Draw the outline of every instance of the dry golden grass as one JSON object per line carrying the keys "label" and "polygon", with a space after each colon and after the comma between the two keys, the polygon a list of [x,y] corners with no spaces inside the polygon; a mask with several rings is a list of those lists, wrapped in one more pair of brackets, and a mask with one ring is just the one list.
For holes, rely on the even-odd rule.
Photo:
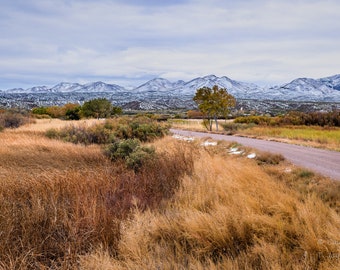
{"label": "dry golden grass", "polygon": [[[228,155],[226,143],[218,144],[217,148],[201,148],[199,142],[193,143],[178,142],[168,137],[153,143],[159,154],[159,159],[140,172],[129,171],[120,163],[111,163],[106,160],[98,146],[83,146],[46,139],[41,132],[57,124],[48,122],[40,127],[21,128],[0,133],[0,269],[204,269],[340,269],[340,219],[336,194],[331,195],[331,190],[336,190],[339,186],[320,176],[312,175],[283,162],[278,165],[258,165],[256,161]],[[56,121],[61,126],[66,124]]]}
{"label": "dry golden grass", "polygon": [[[32,122],[26,125],[19,127],[18,129],[12,130],[12,132],[17,133],[21,131],[25,132],[29,131],[34,132],[43,132],[47,130],[52,128],[57,129],[67,126],[72,125],[79,125],[83,126],[85,125],[90,126],[97,123],[103,122],[103,120],[91,119],[66,121],[58,119],[34,119],[34,120],[33,124]],[[9,132],[11,131],[10,129]]]}
{"label": "dry golden grass", "polygon": [[1,142],[0,155],[0,175],[1,179],[19,179],[24,178],[29,174],[35,176],[39,174],[56,173],[63,171],[88,169],[90,165],[94,167],[105,165],[105,159],[102,155],[99,147],[95,146],[91,146],[86,148],[78,145],[64,143],[59,141],[53,141],[32,132],[23,133],[22,131],[14,132],[15,131],[7,132],[0,133]]}
{"label": "dry golden grass", "polygon": [[274,180],[253,161],[203,153],[195,161],[194,174],[183,178],[183,186],[170,204],[160,211],[135,212],[134,218],[125,223],[122,229],[122,238],[119,244],[118,259],[111,258],[101,248],[88,255],[81,257],[81,266],[85,269],[335,269],[339,268],[340,217],[315,195],[301,196],[295,190],[288,188],[285,183]]}
{"label": "dry golden grass", "polygon": [[128,169],[121,163],[111,163],[104,156],[99,146],[84,146],[47,139],[42,134],[43,127],[39,127],[39,131],[18,129],[5,131],[0,134],[1,147],[0,156],[0,269],[72,269],[77,268],[78,256],[90,251],[94,246],[102,246],[112,254],[115,254],[120,236],[120,227],[121,221],[128,217],[132,208],[145,209],[149,208],[160,207],[162,201],[170,198],[179,184],[179,176],[190,169],[190,163],[180,162],[184,157],[180,151],[160,155],[156,163],[149,164],[149,169],[136,173]]}
{"label": "dry golden grass", "polygon": [[[173,119],[169,120],[169,124],[170,123],[172,128],[176,128],[181,129],[196,131],[206,132],[208,131],[206,127],[204,126],[203,121],[202,119]],[[219,132],[223,132],[223,129],[222,124],[227,123],[231,123],[234,121],[232,120],[218,120],[219,126]],[[215,121],[213,124],[213,132],[217,132],[216,131]]]}
{"label": "dry golden grass", "polygon": [[173,128],[186,129],[198,131],[206,131],[206,129],[203,125],[202,120],[199,119],[195,120],[177,119],[172,119],[174,120],[169,120],[170,123]]}
{"label": "dry golden grass", "polygon": [[113,243],[120,235],[116,231],[115,238],[110,231],[118,230],[117,223],[100,196],[100,189],[114,188],[114,181],[115,177],[109,164],[102,154],[98,146],[84,147],[47,139],[38,132],[18,130],[10,130],[0,133],[1,146],[0,151],[0,229],[1,233],[0,244],[0,269],[43,269],[48,266],[64,269],[70,268],[78,253],[90,248],[91,243],[97,242],[110,236]]}

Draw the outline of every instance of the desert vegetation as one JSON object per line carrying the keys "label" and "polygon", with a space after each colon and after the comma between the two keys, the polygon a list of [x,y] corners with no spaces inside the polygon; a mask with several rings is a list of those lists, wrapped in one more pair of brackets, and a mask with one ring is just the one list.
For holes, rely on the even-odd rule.
{"label": "desert vegetation", "polygon": [[13,110],[0,110],[0,132],[4,130],[6,128],[17,128],[25,124],[29,123],[30,119],[28,114],[26,112],[22,112]]}
{"label": "desert vegetation", "polygon": [[[122,117],[108,121],[95,120],[71,122],[42,119],[32,124],[13,129],[6,129],[0,133],[0,269],[338,269],[340,265],[340,204],[340,184],[306,170],[294,167],[280,156],[266,153],[258,153],[258,159],[248,159],[244,156],[229,155],[228,150],[234,145],[219,141],[216,146],[202,146],[200,141],[188,142],[176,140],[166,134],[167,127],[143,117],[131,118]],[[128,159],[144,161],[136,167],[129,165]],[[244,149],[245,153],[253,150]]]}

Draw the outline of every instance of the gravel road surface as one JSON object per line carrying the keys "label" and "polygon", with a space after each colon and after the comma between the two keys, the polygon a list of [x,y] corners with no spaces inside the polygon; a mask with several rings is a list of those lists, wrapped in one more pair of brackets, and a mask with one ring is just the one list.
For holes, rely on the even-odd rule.
{"label": "gravel road surface", "polygon": [[281,154],[288,160],[294,164],[329,177],[340,182],[340,152],[319,149],[284,143],[271,141],[226,135],[197,132],[174,129],[169,130],[175,134],[191,137],[197,137],[201,138],[205,137],[209,137],[215,140],[221,140],[237,142],[245,146],[255,148],[263,151]]}

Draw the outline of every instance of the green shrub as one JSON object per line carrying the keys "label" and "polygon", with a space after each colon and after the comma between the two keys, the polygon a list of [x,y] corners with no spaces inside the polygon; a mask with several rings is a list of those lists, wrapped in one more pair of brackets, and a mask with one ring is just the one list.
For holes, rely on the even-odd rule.
{"label": "green shrub", "polygon": [[105,129],[103,125],[97,125],[90,127],[70,125],[70,126],[63,128],[59,130],[53,129],[47,130],[45,134],[48,138],[59,139],[67,142],[71,142],[77,144],[82,144],[86,145],[93,144],[106,144],[114,141],[114,137],[109,130]]}
{"label": "green shrub", "polygon": [[116,129],[114,133],[115,136],[120,139],[125,139],[132,138],[132,133],[130,128],[128,124],[123,124],[125,123],[121,124],[116,128]]}
{"label": "green shrub", "polygon": [[57,139],[59,138],[59,134],[58,130],[57,130],[53,128],[51,129],[50,129],[45,132],[45,136],[51,139]]}
{"label": "green shrub", "polygon": [[129,155],[126,159],[126,165],[130,168],[135,170],[136,171],[137,170],[145,164],[146,164],[155,157],[155,149],[152,147],[147,147],[143,146],[145,147],[138,147],[132,152]]}
{"label": "green shrub", "polygon": [[310,171],[306,170],[301,170],[298,174],[299,177],[304,178],[309,178],[314,176],[314,173]]}
{"label": "green shrub", "polygon": [[141,146],[139,139],[126,139],[128,140],[117,141],[108,146],[104,151],[104,154],[108,157],[113,161],[124,160],[127,166],[132,169],[137,170],[144,164],[151,160],[155,155],[155,149],[151,147]]}
{"label": "green shrub", "polygon": [[138,139],[142,142],[149,142],[153,141],[157,138],[163,137],[168,133],[169,127],[168,125],[162,124],[150,118],[143,116],[139,116],[131,119],[126,119],[124,118],[120,119],[116,125],[115,131],[114,133],[117,138],[121,139],[125,139],[134,138]]}

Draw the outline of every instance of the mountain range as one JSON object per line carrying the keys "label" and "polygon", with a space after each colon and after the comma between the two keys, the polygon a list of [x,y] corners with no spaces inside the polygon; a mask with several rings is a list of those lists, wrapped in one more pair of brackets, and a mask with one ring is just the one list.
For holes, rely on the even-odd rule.
{"label": "mountain range", "polygon": [[293,110],[306,111],[325,111],[340,110],[340,75],[336,75],[319,79],[299,78],[282,85],[267,87],[262,87],[255,84],[233,80],[225,76],[219,77],[213,75],[203,76],[186,82],[181,80],[174,82],[161,78],[155,78],[133,89],[127,89],[119,85],[96,82],[85,84],[62,82],[52,87],[42,86],[36,86],[28,89],[16,88],[3,91],[0,90],[0,108],[23,108],[30,109],[41,106],[61,106],[67,103],[83,104],[87,100],[98,98],[105,98],[109,100],[116,106],[120,106],[126,111],[144,110],[149,111],[160,111],[187,110],[196,108],[193,98],[198,88],[218,86],[224,88],[237,99],[236,110],[261,113],[278,114]]}
{"label": "mountain range", "polygon": [[96,82],[85,84],[62,82],[50,88],[46,86],[37,86],[26,89],[18,88],[3,90],[2,93],[94,93],[103,92],[115,94],[128,93],[136,98],[140,97],[147,98],[147,96],[171,96],[180,98],[183,96],[193,96],[198,88],[205,87],[211,87],[215,85],[226,88],[228,92],[237,98],[246,99],[271,100],[302,101],[340,102],[340,74],[332,76],[318,79],[306,78],[298,78],[288,83],[277,86],[266,87],[262,87],[255,84],[233,80],[225,76],[221,77],[210,75],[196,78],[187,82],[180,80],[175,82],[171,82],[163,78],[155,78],[131,90],[115,84],[109,84],[102,82]]}

